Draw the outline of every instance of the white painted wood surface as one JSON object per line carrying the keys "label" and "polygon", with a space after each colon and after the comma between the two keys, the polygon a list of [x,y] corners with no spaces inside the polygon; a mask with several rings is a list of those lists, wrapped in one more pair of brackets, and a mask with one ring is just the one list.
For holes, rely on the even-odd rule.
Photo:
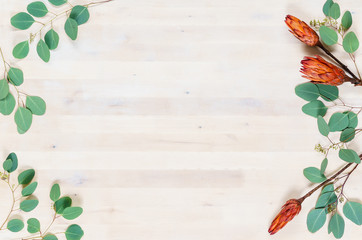
{"label": "white painted wood surface", "polygon": [[[321,8],[325,1],[276,0],[272,1],[218,0],[120,0],[90,9],[91,17],[90,22],[80,27],[77,41],[68,40],[63,32],[62,19],[55,23],[55,29],[62,33],[59,48],[52,53],[50,64],[45,64],[37,57],[34,50],[26,60],[16,61],[11,58],[11,51],[14,45],[29,36],[23,32],[14,30],[9,23],[10,16],[25,9],[28,1],[1,0],[0,17],[0,43],[9,61],[24,69],[25,82],[22,88],[28,93],[44,97],[47,103],[47,115],[35,118],[31,129],[26,135],[18,135],[12,117],[0,116],[1,154],[3,160],[10,151],[18,153],[21,168],[34,167],[37,171],[39,207],[34,213],[25,216],[38,216],[44,225],[51,219],[48,192],[55,181],[60,183],[63,193],[75,196],[75,204],[83,207],[86,212],[76,222],[85,229],[84,239],[129,240],[164,240],[329,239],[326,228],[315,234],[308,233],[305,222],[307,213],[313,206],[315,199],[306,200],[299,216],[276,236],[269,237],[267,230],[272,219],[288,198],[299,197],[311,187],[302,175],[302,169],[308,166],[319,166],[322,156],[313,151],[314,145],[322,140],[317,131],[315,120],[302,114],[300,109],[303,102],[294,95],[294,86],[304,81],[299,74],[299,63],[303,56],[317,53],[305,47],[289,34],[283,21],[286,14],[292,14],[306,20],[322,17]],[[340,0],[341,8],[353,10],[355,32],[360,33],[362,5],[359,1]],[[361,197],[361,169],[349,181],[348,196]],[[341,88],[341,94],[347,93],[346,100],[361,103],[361,90],[346,86]],[[6,216],[9,207],[6,186],[0,185],[0,217]],[[359,239],[362,233],[362,229],[346,221],[345,239]],[[68,225],[68,221],[60,221],[53,232],[62,231]],[[2,232],[0,239],[17,239],[14,234]],[[334,158],[329,165],[340,166],[341,162]],[[82,4],[88,1],[74,1]]]}

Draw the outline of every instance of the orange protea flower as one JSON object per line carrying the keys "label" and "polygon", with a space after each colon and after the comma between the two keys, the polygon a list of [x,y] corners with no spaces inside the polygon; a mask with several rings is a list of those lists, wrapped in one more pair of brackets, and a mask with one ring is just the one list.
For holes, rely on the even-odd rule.
{"label": "orange protea flower", "polygon": [[295,199],[290,199],[283,205],[282,209],[279,213],[274,219],[268,231],[271,235],[275,234],[277,232],[282,228],[290,221],[300,212],[301,208],[301,203],[299,200]]}
{"label": "orange protea flower", "polygon": [[315,82],[322,84],[331,85],[335,86],[340,85],[346,81],[347,77],[344,71],[338,67],[326,61],[320,56],[316,55],[316,58],[306,57],[301,61],[302,65],[300,72],[305,75],[301,76]]}
{"label": "orange protea flower", "polygon": [[301,41],[309,46],[316,46],[319,42],[319,37],[316,32],[303,21],[302,21],[295,17],[291,15],[287,15],[285,21],[285,22],[290,29],[290,32],[297,38]]}

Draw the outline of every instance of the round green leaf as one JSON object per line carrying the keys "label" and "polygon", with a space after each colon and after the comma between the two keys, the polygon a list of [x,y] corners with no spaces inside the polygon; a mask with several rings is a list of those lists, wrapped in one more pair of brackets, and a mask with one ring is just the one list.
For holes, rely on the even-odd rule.
{"label": "round green leaf", "polygon": [[59,199],[61,193],[60,190],[59,184],[54,184],[51,189],[50,194],[50,199],[55,202],[56,201]]}
{"label": "round green leaf", "polygon": [[319,96],[319,92],[318,88],[315,84],[308,82],[309,83],[304,83],[299,85],[295,87],[295,91],[296,95],[307,101],[309,101],[316,100]]}
{"label": "round green leaf", "polygon": [[324,208],[330,204],[336,202],[337,200],[337,195],[333,192],[327,192],[322,194],[321,194],[318,199],[316,204],[315,208]]}
{"label": "round green leaf", "polygon": [[343,208],[343,212],[346,217],[354,223],[358,225],[362,225],[362,204],[357,202],[355,202],[347,201],[344,206]]}
{"label": "round green leaf", "polygon": [[346,112],[346,114],[348,114],[349,123],[348,127],[352,128],[356,128],[358,124],[358,118],[357,114],[356,114],[352,112]]}
{"label": "round green leaf", "polygon": [[21,194],[25,197],[25,196],[29,196],[29,195],[33,194],[36,189],[38,184],[37,182],[34,182],[30,184],[22,190]]}
{"label": "round green leaf", "polygon": [[8,77],[11,83],[16,86],[20,86],[23,82],[24,78],[23,77],[23,73],[21,69],[11,67],[8,72]]}
{"label": "round green leaf", "polygon": [[56,213],[61,214],[63,213],[66,208],[70,207],[72,203],[72,199],[69,197],[63,197],[61,198],[56,201],[55,200],[54,206]]}
{"label": "round green leaf", "polygon": [[72,40],[76,40],[78,33],[78,26],[77,22],[73,19],[72,18],[68,18],[65,23],[65,24],[64,28],[66,33]]}
{"label": "round green leaf", "polygon": [[81,207],[69,207],[67,208],[66,208],[63,212],[62,216],[66,219],[68,220],[72,220],[78,217],[82,214],[83,210]]}
{"label": "round green leaf", "polygon": [[309,212],[307,218],[307,226],[309,231],[313,233],[317,232],[325,223],[326,219],[326,213],[324,209],[323,208],[321,209],[314,209]]}
{"label": "round green leaf", "polygon": [[343,218],[337,213],[335,213],[331,218],[328,227],[328,231],[333,233],[333,234],[336,239],[340,239],[343,235],[344,234],[344,230],[345,224]]}
{"label": "round green leaf", "polygon": [[45,113],[46,109],[46,105],[45,101],[41,98],[37,96],[27,96],[26,99],[26,107],[35,115],[42,115]]}
{"label": "round green leaf", "polygon": [[52,29],[45,34],[44,38],[45,42],[50,50],[53,50],[57,48],[59,41],[59,36],[56,31],[55,31]]}
{"label": "round green leaf", "polygon": [[320,170],[321,174],[325,174],[324,173],[327,167],[328,163],[328,159],[326,158],[322,161],[321,165],[321,169]]}
{"label": "round green leaf", "polygon": [[350,32],[345,35],[345,36],[342,43],[343,45],[344,50],[348,53],[352,53],[356,51],[359,47],[359,42],[357,37],[354,32]]}
{"label": "round green leaf", "polygon": [[66,0],[49,0],[50,3],[56,6],[60,6],[66,3],[68,1]]}
{"label": "round green leaf", "polygon": [[9,172],[12,172],[16,170],[18,166],[18,159],[16,154],[12,152],[12,153],[9,154],[6,159],[10,159],[12,162],[12,166]]}
{"label": "round green leaf", "polygon": [[17,232],[21,231],[24,227],[24,224],[22,220],[18,219],[13,219],[9,221],[7,225],[8,230],[10,230],[12,232]]}
{"label": "round green leaf", "polygon": [[69,240],[80,240],[84,234],[84,233],[80,226],[75,224],[73,224],[68,227],[65,233],[66,239]]}
{"label": "round green leaf", "polygon": [[74,19],[77,23],[79,25],[86,23],[89,19],[90,15],[88,9],[86,7],[79,5],[73,7],[70,14],[70,18]]}
{"label": "round green leaf", "polygon": [[30,110],[26,108],[23,107],[19,107],[14,116],[15,122],[20,129],[26,132],[30,127],[32,123],[32,114]]}
{"label": "round green leaf", "polygon": [[306,178],[313,183],[319,183],[325,181],[327,179],[320,171],[320,170],[314,167],[308,167],[303,170],[303,173]]}
{"label": "round green leaf", "polygon": [[320,116],[324,116],[326,113],[328,108],[322,102],[318,100],[314,100],[309,103],[305,104],[302,108],[302,111],[306,114],[317,118],[320,114]]}
{"label": "round green leaf", "polygon": [[353,128],[347,128],[343,130],[340,136],[340,141],[343,142],[348,142],[354,139],[355,135],[355,129]]}
{"label": "round green leaf", "polygon": [[41,39],[40,39],[37,45],[37,52],[39,57],[45,62],[49,62],[50,56],[50,52],[48,47],[46,43]]}
{"label": "round green leaf", "polygon": [[40,222],[35,218],[31,218],[27,220],[27,225],[28,223],[27,230],[30,233],[35,233],[40,231]]}
{"label": "round green leaf", "polygon": [[29,212],[36,208],[39,202],[40,201],[36,200],[30,199],[32,200],[25,200],[20,203],[20,209],[25,212]]}
{"label": "round green leaf", "polygon": [[31,26],[35,21],[33,17],[27,13],[23,12],[21,12],[15,15],[11,18],[11,25],[18,29],[25,30],[31,27]]}
{"label": "round green leaf", "polygon": [[331,117],[328,124],[330,128],[330,131],[333,132],[340,131],[346,128],[349,124],[349,122],[348,115],[338,112],[336,113],[334,113]]}
{"label": "round green leaf", "polygon": [[27,11],[32,15],[36,17],[44,17],[48,12],[48,10],[44,3],[40,1],[30,3],[27,7]]}
{"label": "round green leaf", "polygon": [[333,3],[330,8],[329,15],[333,18],[337,20],[340,16],[340,8],[339,4],[335,3]]}
{"label": "round green leaf", "polygon": [[324,136],[328,136],[329,132],[329,127],[328,125],[322,116],[318,116],[317,119],[318,128],[320,133]]}
{"label": "round green leaf", "polygon": [[325,26],[321,26],[319,30],[322,41],[327,45],[333,45],[337,43],[338,41],[338,37],[337,33],[333,30]]}
{"label": "round green leaf", "polygon": [[10,115],[13,111],[15,107],[16,103],[15,99],[11,93],[9,91],[9,93],[5,99],[0,100],[0,113],[2,113],[4,115]]}
{"label": "round green leaf", "polygon": [[55,235],[49,234],[48,234],[42,239],[45,240],[58,240],[58,239]]}
{"label": "round green leaf", "polygon": [[326,16],[330,16],[330,9],[333,4],[333,1],[331,0],[327,0],[323,6],[323,12]]}
{"label": "round green leaf", "polygon": [[0,79],[0,100],[6,98],[6,97],[9,93],[9,88],[8,81],[6,79],[2,79],[1,81]]}
{"label": "round green leaf", "polygon": [[339,95],[339,92],[338,87],[329,85],[321,84],[316,84],[317,88],[318,86],[319,93],[322,98],[327,101],[333,101],[337,99]]}
{"label": "round green leaf", "polygon": [[11,169],[13,164],[11,159],[6,159],[3,164],[3,169],[8,172],[10,172]]}
{"label": "round green leaf", "polygon": [[343,16],[342,19],[341,24],[342,22],[342,25],[344,28],[346,30],[350,28],[352,24],[352,16],[350,11],[346,11]]}
{"label": "round green leaf", "polygon": [[22,59],[26,57],[28,55],[29,51],[29,43],[28,41],[25,41],[18,43],[14,48],[12,53],[14,57],[18,59]]}
{"label": "round green leaf", "polygon": [[329,192],[334,192],[334,185],[333,184],[329,184],[325,186],[324,186],[321,192],[321,194]]}
{"label": "round green leaf", "polygon": [[26,170],[20,173],[18,177],[18,183],[21,184],[25,185],[30,183],[32,180],[35,174],[35,173],[34,169],[30,169]]}
{"label": "round green leaf", "polygon": [[339,155],[340,159],[344,160],[344,161],[352,163],[352,162],[359,163],[360,163],[360,159],[358,155],[354,150],[350,149],[340,149],[339,151]]}

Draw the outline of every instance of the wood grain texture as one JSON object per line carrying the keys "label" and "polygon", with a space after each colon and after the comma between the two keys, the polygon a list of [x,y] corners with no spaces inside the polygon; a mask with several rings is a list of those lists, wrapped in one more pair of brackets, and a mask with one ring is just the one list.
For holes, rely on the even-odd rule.
{"label": "wood grain texture", "polygon": [[[322,156],[313,151],[314,144],[325,141],[318,134],[315,120],[302,114],[300,109],[304,101],[294,95],[294,85],[304,81],[299,75],[299,63],[304,55],[312,55],[318,52],[305,47],[289,34],[283,21],[286,14],[292,14],[306,20],[322,17],[321,8],[325,1],[277,0],[273,1],[215,0],[116,0],[107,4],[90,8],[90,22],[80,27],[78,39],[73,42],[64,35],[62,18],[53,24],[61,38],[59,48],[52,52],[50,63],[44,64],[36,55],[33,43],[31,55],[21,62],[11,58],[11,50],[15,44],[28,37],[27,33],[13,29],[8,22],[12,15],[25,9],[28,1],[0,0],[0,44],[10,62],[23,69],[26,80],[22,87],[27,93],[41,96],[47,101],[47,114],[42,117],[35,117],[30,131],[24,135],[17,135],[13,117],[0,116],[0,156],[4,159],[11,150],[19,155],[21,169],[32,167],[37,170],[39,208],[25,217],[38,215],[44,226],[52,218],[48,193],[53,182],[59,182],[64,193],[75,197],[75,205],[83,206],[85,212],[76,222],[84,228],[86,240],[170,240],[317,239],[332,239],[325,228],[315,234],[308,233],[305,222],[308,211],[313,207],[315,198],[306,200],[299,216],[275,237],[270,237],[267,232],[270,222],[286,200],[301,196],[311,187],[302,174],[302,169],[309,166],[319,166]],[[362,4],[358,1],[340,0],[341,8],[352,10],[357,35],[361,30]],[[345,85],[341,90],[347,101],[357,105],[362,102],[362,90]],[[348,196],[355,199],[361,195],[361,169],[349,181]],[[10,204],[5,185],[0,185],[0,218],[6,215]],[[362,233],[361,229],[347,221],[345,239],[358,239]],[[5,232],[0,234],[0,239],[17,239],[26,232],[16,235]],[[63,231],[69,222],[61,220],[53,232]],[[335,158],[327,172],[342,164]],[[87,3],[79,0],[72,3]],[[341,54],[342,59],[349,60]]]}

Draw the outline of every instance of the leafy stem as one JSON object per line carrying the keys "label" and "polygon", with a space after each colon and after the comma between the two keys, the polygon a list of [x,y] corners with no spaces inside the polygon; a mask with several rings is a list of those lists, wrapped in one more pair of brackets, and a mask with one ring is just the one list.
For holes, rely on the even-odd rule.
{"label": "leafy stem", "polygon": [[4,180],[6,182],[10,189],[12,194],[11,193],[12,197],[12,205],[10,210],[5,220],[0,227],[0,230],[2,230],[4,226],[9,219],[11,215],[11,214],[14,210],[15,202],[16,202],[15,197],[15,190],[17,189],[13,189],[10,184],[10,172],[8,176],[7,175],[7,180],[8,181]]}

